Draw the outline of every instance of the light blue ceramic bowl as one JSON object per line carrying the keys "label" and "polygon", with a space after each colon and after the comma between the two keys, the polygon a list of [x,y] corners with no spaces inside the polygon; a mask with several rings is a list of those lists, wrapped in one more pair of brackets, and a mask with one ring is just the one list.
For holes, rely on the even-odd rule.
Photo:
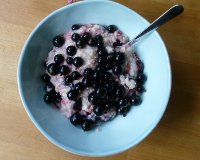
{"label": "light blue ceramic bowl", "polygon": [[101,131],[99,132],[94,130],[87,132],[83,132],[82,130],[71,125],[68,119],[63,116],[60,111],[46,104],[43,100],[44,90],[43,91],[44,85],[40,80],[39,76],[44,70],[41,65],[43,61],[52,47],[52,38],[57,35],[69,30],[72,24],[78,23],[82,24],[89,23],[94,23],[106,25],[113,24],[117,25],[121,30],[129,36],[133,37],[145,28],[149,23],[143,18],[135,12],[120,4],[110,1],[94,0],[96,1],[82,1],[62,8],[54,12],[45,18],[32,32],[24,46],[19,60],[18,73],[18,83],[20,96],[26,111],[35,125],[46,138],[59,147],[67,151],[84,156],[105,156],[115,154],[126,150],[142,141],[155,127],[161,118],[166,108],[170,94],[171,84],[171,72],[169,58],[164,43],[157,32],[152,33],[139,42],[135,47],[135,49],[145,64],[145,72],[148,76],[148,80],[146,84],[146,92],[143,97],[143,102],[140,106],[132,108],[126,117],[119,116],[112,121],[104,124],[100,127]]}

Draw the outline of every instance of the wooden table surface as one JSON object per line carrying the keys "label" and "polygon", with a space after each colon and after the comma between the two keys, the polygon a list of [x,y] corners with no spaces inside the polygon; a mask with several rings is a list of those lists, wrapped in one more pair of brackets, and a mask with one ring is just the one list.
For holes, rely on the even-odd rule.
{"label": "wooden table surface", "polygon": [[[173,76],[173,84],[170,102],[164,116],[159,124],[147,138],[143,142],[127,151],[117,155],[109,157],[96,159],[113,160],[187,160],[200,160],[200,46],[200,0],[116,0],[119,2],[133,9],[147,19],[151,21],[172,5],[178,3],[183,4],[185,8],[185,12],[174,20],[159,29],[159,32],[163,38],[169,51],[169,55],[171,60]],[[28,117],[23,107],[18,93],[17,82],[17,69],[18,59],[23,45],[33,28],[46,16],[50,13],[66,4],[66,0],[0,0],[0,160],[93,160],[97,158],[80,157],[69,153],[60,149],[48,141],[35,127]]]}

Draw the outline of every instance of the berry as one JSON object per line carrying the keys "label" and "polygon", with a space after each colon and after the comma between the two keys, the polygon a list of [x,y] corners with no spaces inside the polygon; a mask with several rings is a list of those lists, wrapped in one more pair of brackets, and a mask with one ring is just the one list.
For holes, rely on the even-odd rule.
{"label": "berry", "polygon": [[72,57],[68,57],[66,60],[67,64],[73,64],[73,58]]}
{"label": "berry", "polygon": [[91,121],[86,119],[84,119],[81,125],[81,128],[85,131],[86,131],[90,130],[91,126]]}
{"label": "berry", "polygon": [[120,97],[124,96],[125,91],[124,87],[120,86],[115,90],[115,93],[116,97]]}
{"label": "berry", "polygon": [[54,86],[52,83],[47,83],[44,88],[45,90],[45,92],[50,93],[54,92],[55,87]]}
{"label": "berry", "polygon": [[110,25],[105,29],[107,29],[109,33],[114,33],[117,29],[118,28],[114,25]]}
{"label": "berry", "polygon": [[101,57],[99,56],[103,56],[107,55],[107,52],[105,48],[99,48],[97,51],[98,56]]}
{"label": "berry", "polygon": [[87,78],[83,78],[82,81],[83,86],[86,87],[87,87],[91,86],[91,80]]}
{"label": "berry", "polygon": [[76,47],[71,45],[72,46],[68,46],[66,50],[66,53],[70,56],[74,56],[76,54],[77,50],[77,48]]}
{"label": "berry", "polygon": [[103,82],[104,81],[111,81],[113,77],[112,74],[113,73],[107,72],[106,73],[102,75]]}
{"label": "berry", "polygon": [[104,108],[100,106],[94,106],[93,110],[94,112],[97,116],[101,116],[104,112]]}
{"label": "berry", "polygon": [[78,80],[81,76],[81,74],[77,71],[73,71],[71,74],[71,75],[73,79],[74,80]]}
{"label": "berry", "polygon": [[57,103],[61,102],[62,98],[60,94],[59,93],[55,93],[55,100]]}
{"label": "berry", "polygon": [[64,37],[60,36],[57,36],[53,38],[53,45],[56,47],[61,47],[65,42],[65,41]]}
{"label": "berry", "polygon": [[76,30],[80,28],[82,26],[78,24],[73,24],[75,25],[72,25],[71,29],[74,30]]}
{"label": "berry", "polygon": [[73,33],[71,39],[75,42],[77,42],[81,37],[79,34],[75,33]]}
{"label": "berry", "polygon": [[72,83],[73,79],[72,77],[68,75],[69,76],[66,76],[64,80],[66,85],[70,85],[68,84]]}
{"label": "berry", "polygon": [[103,48],[104,44],[103,42],[97,42],[96,47],[99,49]]}
{"label": "berry", "polygon": [[98,65],[105,65],[106,63],[106,58],[102,56],[100,57],[98,57],[97,62]]}
{"label": "berry", "polygon": [[130,106],[125,106],[127,107],[119,107],[117,111],[117,112],[125,117],[129,111],[130,110]]}
{"label": "berry", "polygon": [[85,32],[82,36],[83,40],[84,38],[86,42],[87,41],[93,36],[88,32]]}
{"label": "berry", "polygon": [[92,47],[95,47],[97,44],[97,40],[94,38],[90,38],[88,41],[88,45]]}
{"label": "berry", "polygon": [[100,35],[96,35],[95,38],[97,41],[98,42],[103,42],[103,37]]}
{"label": "berry", "polygon": [[118,103],[119,106],[122,107],[126,107],[128,103],[127,99],[125,98],[121,99],[120,99]]}
{"label": "berry", "polygon": [[83,59],[80,57],[75,57],[73,62],[74,66],[79,67],[83,64]]}
{"label": "berry", "polygon": [[94,71],[93,76],[93,80],[96,81],[100,80],[101,78],[101,72],[98,71]]}
{"label": "berry", "polygon": [[50,76],[49,75],[45,73],[46,74],[42,74],[41,77],[41,78],[44,83],[49,83],[50,81]]}
{"label": "berry", "polygon": [[65,65],[63,65],[61,66],[59,71],[61,75],[67,75],[70,71],[69,67]]}
{"label": "berry", "polygon": [[88,97],[88,101],[92,103],[93,104],[97,104],[99,102],[99,98],[96,96],[94,92],[93,92],[91,93],[90,93]]}
{"label": "berry", "polygon": [[70,90],[67,94],[68,99],[72,100],[76,100],[77,95],[76,91],[72,90]]}
{"label": "berry", "polygon": [[119,52],[115,54],[114,60],[116,63],[117,64],[123,64],[125,61],[125,54],[123,53]]}
{"label": "berry", "polygon": [[46,93],[43,98],[46,103],[48,103],[48,104],[53,102],[53,97],[50,93]]}
{"label": "berry", "polygon": [[147,79],[146,75],[142,73],[140,74],[138,74],[136,81],[141,84],[145,84],[144,83]]}
{"label": "berry", "polygon": [[76,42],[76,46],[79,48],[84,48],[86,44],[86,43],[85,39],[81,38]]}
{"label": "berry", "polygon": [[56,64],[60,64],[64,61],[64,57],[60,54],[57,54],[54,58],[54,60]]}
{"label": "berry", "polygon": [[84,71],[84,77],[87,78],[91,78],[93,75],[93,70],[90,68],[86,68]]}
{"label": "berry", "polygon": [[118,65],[119,66],[116,66],[112,69],[113,73],[117,75],[122,74],[123,70],[122,66]]}
{"label": "berry", "polygon": [[50,75],[55,75],[59,72],[59,68],[57,64],[56,63],[52,63],[48,65],[47,70]]}
{"label": "berry", "polygon": [[97,87],[95,90],[95,94],[100,98],[104,98],[106,96],[107,92],[106,88],[104,87]]}
{"label": "berry", "polygon": [[113,84],[108,82],[106,82],[105,85],[104,85],[108,92],[111,92],[113,89]]}
{"label": "berry", "polygon": [[144,86],[139,84],[138,86],[137,84],[137,91],[140,93],[142,93],[146,91],[144,87]]}
{"label": "berry", "polygon": [[77,125],[81,124],[82,118],[81,114],[77,112],[75,113],[70,117],[70,121],[73,125]]}
{"label": "berry", "polygon": [[104,67],[101,65],[97,65],[95,69],[95,71],[99,72],[103,72],[104,71]]}
{"label": "berry", "polygon": [[81,98],[76,101],[75,102],[73,105],[73,109],[76,110],[81,110],[82,105],[82,101]]}
{"label": "berry", "polygon": [[114,105],[114,102],[112,101],[108,102],[105,104],[105,109],[107,110],[111,109]]}
{"label": "berry", "polygon": [[84,86],[82,82],[77,82],[79,83],[75,84],[74,89],[79,92],[82,90],[83,90]]}

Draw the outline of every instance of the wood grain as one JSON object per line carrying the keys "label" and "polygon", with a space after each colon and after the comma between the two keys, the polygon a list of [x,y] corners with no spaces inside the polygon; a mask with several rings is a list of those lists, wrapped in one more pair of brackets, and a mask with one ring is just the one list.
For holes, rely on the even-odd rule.
{"label": "wood grain", "polygon": [[56,9],[60,8],[66,4],[66,0],[49,0],[45,1],[37,0],[0,0],[0,93],[0,159],[3,160],[68,160],[84,160],[101,159],[110,160],[112,159],[119,160],[186,160],[190,159],[195,160],[200,160],[200,66],[200,0],[194,0],[116,0],[119,2],[133,9],[137,12],[151,21],[172,5],[178,3],[183,4],[185,8],[185,12],[183,14],[159,29],[159,32],[163,38],[169,51],[169,55],[171,60],[173,76],[173,84],[171,98],[166,112],[160,123],[152,133],[141,143],[135,147],[125,152],[114,156],[103,158],[89,158],[77,156],[64,151],[58,148],[52,144],[37,130],[29,119],[23,107],[19,97],[16,79],[18,59],[23,45],[31,31],[43,18]]}

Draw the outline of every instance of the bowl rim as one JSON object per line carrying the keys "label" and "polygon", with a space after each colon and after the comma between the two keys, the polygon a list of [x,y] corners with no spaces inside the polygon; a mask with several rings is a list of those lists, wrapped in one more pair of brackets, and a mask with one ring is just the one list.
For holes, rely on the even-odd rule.
{"label": "bowl rim", "polygon": [[117,7],[121,8],[127,12],[131,13],[132,14],[133,13],[140,17],[142,21],[147,24],[151,24],[144,18],[135,11],[123,5],[113,1],[107,1],[97,0],[93,1],[80,1],[60,8],[54,11],[41,20],[32,31],[28,37],[22,49],[19,59],[17,71],[17,79],[19,94],[23,105],[29,117],[36,127],[50,142],[54,144],[58,147],[64,150],[77,155],[91,157],[100,157],[109,156],[123,152],[138,144],[139,143],[147,137],[157,125],[160,121],[167,107],[169,101],[171,90],[172,83],[172,79],[171,66],[168,53],[165,45],[164,42],[161,37],[156,30],[155,32],[154,30],[155,34],[162,44],[162,48],[166,52],[164,53],[166,61],[168,65],[169,75],[168,86],[169,90],[163,104],[163,109],[159,115],[159,117],[153,125],[142,135],[135,141],[130,142],[129,144],[123,147],[118,148],[114,150],[104,151],[92,153],[90,152],[78,150],[64,145],[59,142],[51,137],[51,135],[44,130],[37,121],[32,114],[29,108],[25,99],[23,91],[22,86],[21,74],[23,57],[24,57],[26,49],[31,39],[35,33],[48,19],[54,15],[59,13],[66,9],[83,4],[88,3],[105,3],[109,4],[114,5]]}

